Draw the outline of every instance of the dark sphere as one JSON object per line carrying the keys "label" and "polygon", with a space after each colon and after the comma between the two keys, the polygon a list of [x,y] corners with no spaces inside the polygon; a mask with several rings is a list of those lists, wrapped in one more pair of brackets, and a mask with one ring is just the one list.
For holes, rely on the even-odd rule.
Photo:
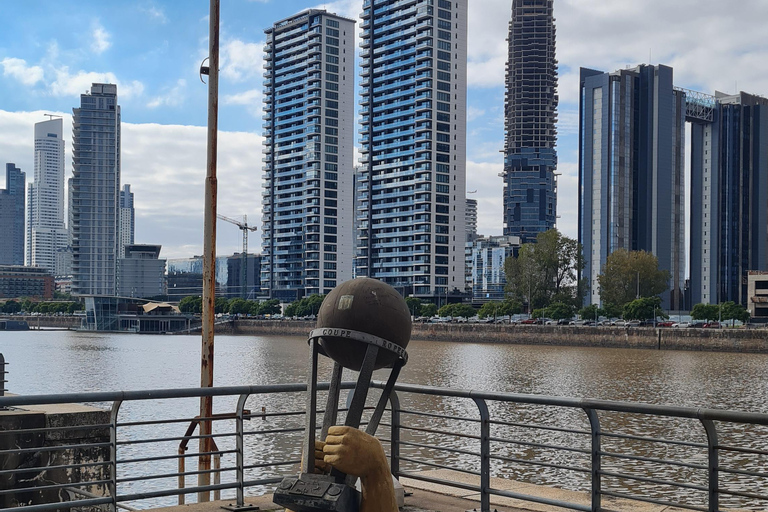
{"label": "dark sphere", "polygon": [[[375,279],[361,277],[344,282],[332,290],[325,298],[318,312],[317,328],[335,328],[359,331],[379,337],[405,348],[410,340],[411,330],[411,315],[404,299],[396,290],[387,284]],[[359,371],[362,365],[368,345],[364,342],[338,337],[322,337],[320,343],[328,356],[346,368]],[[398,357],[395,353],[380,347],[376,360],[375,369],[392,366]]]}

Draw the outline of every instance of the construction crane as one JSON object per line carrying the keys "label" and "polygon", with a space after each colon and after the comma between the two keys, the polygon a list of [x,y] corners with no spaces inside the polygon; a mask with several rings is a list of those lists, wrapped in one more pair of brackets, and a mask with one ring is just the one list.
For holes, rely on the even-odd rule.
{"label": "construction crane", "polygon": [[256,232],[257,228],[256,226],[249,226],[247,222],[247,215],[243,215],[243,222],[225,216],[217,213],[218,218],[237,226],[243,231],[243,243],[241,269],[241,285],[240,296],[247,299],[248,293],[247,269],[248,263],[248,231]]}

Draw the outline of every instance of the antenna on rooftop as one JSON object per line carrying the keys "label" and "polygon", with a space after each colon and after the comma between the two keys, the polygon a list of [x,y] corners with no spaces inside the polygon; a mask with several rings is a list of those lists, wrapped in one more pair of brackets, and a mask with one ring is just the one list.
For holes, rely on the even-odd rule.
{"label": "antenna on rooftop", "polygon": [[54,118],[62,118],[62,116],[61,115],[49,114],[43,114],[44,116],[48,116],[50,121],[51,120]]}

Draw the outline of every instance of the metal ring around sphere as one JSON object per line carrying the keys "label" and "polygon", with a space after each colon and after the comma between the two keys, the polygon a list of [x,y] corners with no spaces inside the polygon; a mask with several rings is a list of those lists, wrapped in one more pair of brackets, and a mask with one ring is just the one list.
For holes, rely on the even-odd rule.
{"label": "metal ring around sphere", "polygon": [[406,350],[397,344],[382,338],[363,332],[347,329],[328,327],[313,329],[309,334],[309,339],[328,337],[333,337],[349,339],[377,346],[394,353],[403,361],[403,365],[407,364],[408,356]]}

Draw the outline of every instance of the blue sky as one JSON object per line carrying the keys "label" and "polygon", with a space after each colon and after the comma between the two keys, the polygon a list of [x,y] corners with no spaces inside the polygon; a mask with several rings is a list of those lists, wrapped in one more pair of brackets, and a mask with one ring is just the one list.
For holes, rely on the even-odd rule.
{"label": "blue sky", "polygon": [[[4,24],[0,36],[0,163],[15,162],[32,177],[32,126],[47,113],[64,114],[67,146],[67,176],[71,175],[71,111],[93,81],[117,82],[123,122],[123,183],[130,183],[136,195],[138,243],[163,243],[163,257],[182,257],[201,253],[207,88],[199,80],[198,69],[208,50],[208,0],[13,1],[0,0]],[[706,92],[743,90],[768,95],[768,47],[764,39],[764,20],[768,19],[768,1],[741,0],[738,12],[724,12],[721,2],[713,0],[555,0],[558,59],[560,63],[559,166],[558,227],[569,236],[576,236],[578,69],[582,66],[610,71],[639,63],[662,63],[674,66],[676,85]],[[340,0],[324,3],[299,0],[222,0],[219,177],[219,212],[232,218],[247,214],[251,223],[261,221],[261,132],[262,46],[266,26],[302,10],[317,7],[357,19],[362,0]],[[502,166],[505,41],[512,0],[469,0],[469,57],[467,189],[479,202],[479,231],[484,234],[501,234],[502,181],[498,176]],[[240,247],[240,232],[233,225],[218,224],[218,253],[232,253]],[[260,231],[251,240],[250,249],[258,248]]]}

